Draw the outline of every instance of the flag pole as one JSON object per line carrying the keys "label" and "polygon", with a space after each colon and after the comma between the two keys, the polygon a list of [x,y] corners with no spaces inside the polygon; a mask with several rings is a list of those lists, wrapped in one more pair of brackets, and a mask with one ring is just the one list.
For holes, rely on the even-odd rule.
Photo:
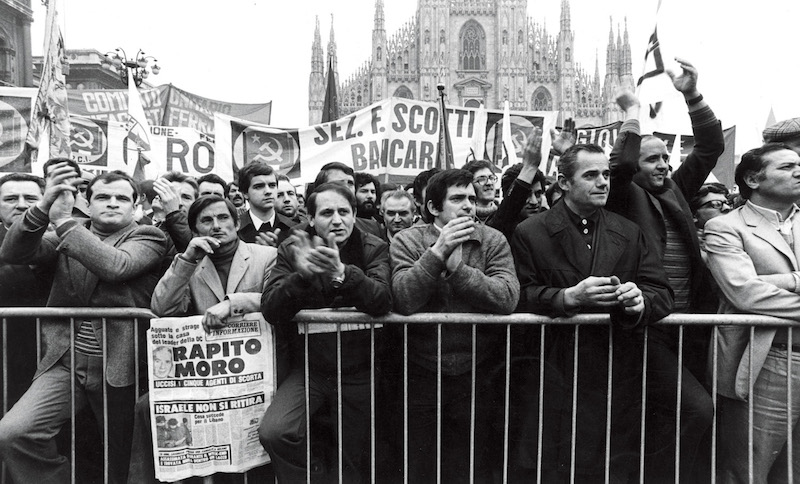
{"label": "flag pole", "polygon": [[448,114],[445,105],[445,85],[440,83],[436,86],[440,96],[440,114],[441,118],[440,128],[442,131],[440,134],[440,142],[439,153],[440,159],[438,164],[441,169],[449,169],[455,167],[453,157],[451,140],[449,131]]}

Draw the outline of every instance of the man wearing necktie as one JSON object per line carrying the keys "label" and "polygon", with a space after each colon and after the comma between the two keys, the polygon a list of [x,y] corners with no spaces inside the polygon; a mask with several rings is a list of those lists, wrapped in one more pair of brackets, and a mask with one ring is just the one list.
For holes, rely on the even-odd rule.
{"label": "man wearing necktie", "polygon": [[251,162],[239,171],[238,186],[249,203],[249,210],[241,214],[241,225],[238,231],[239,238],[245,242],[276,247],[288,237],[290,230],[295,224],[292,220],[275,210],[276,194],[278,185],[276,174],[269,165],[257,162]]}

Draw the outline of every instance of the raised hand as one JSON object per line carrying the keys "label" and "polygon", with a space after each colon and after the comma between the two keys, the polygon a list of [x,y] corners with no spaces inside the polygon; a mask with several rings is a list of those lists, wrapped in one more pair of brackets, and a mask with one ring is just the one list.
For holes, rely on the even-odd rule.
{"label": "raised hand", "polygon": [[676,57],[675,60],[679,64],[682,69],[682,73],[678,74],[672,70],[667,70],[667,74],[669,75],[676,90],[680,91],[688,99],[698,96],[697,85],[698,73],[696,68],[690,63],[684,59]]}
{"label": "raised hand", "polygon": [[552,127],[550,131],[552,150],[561,155],[568,149],[575,144],[576,136],[575,124],[573,118],[569,118],[564,121],[564,125],[559,133]]}

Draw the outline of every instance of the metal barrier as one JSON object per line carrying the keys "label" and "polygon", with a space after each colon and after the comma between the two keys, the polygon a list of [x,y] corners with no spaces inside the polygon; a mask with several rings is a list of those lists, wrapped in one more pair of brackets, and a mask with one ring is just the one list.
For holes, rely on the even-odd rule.
{"label": "metal barrier", "polygon": [[[496,469],[497,480],[507,483],[513,476],[509,475],[511,445],[509,441],[510,430],[512,327],[520,325],[538,326],[541,336],[545,335],[549,327],[573,327],[576,344],[573,359],[573,370],[577,375],[578,357],[577,346],[581,327],[609,325],[609,315],[585,314],[569,318],[550,318],[533,314],[495,315],[431,313],[402,316],[392,314],[378,318],[347,310],[300,311],[295,320],[302,325],[333,323],[337,328],[337,394],[341,395],[341,365],[343,348],[341,342],[341,325],[347,323],[368,324],[371,338],[369,467],[371,483],[383,480],[377,471],[376,402],[376,367],[377,353],[375,324],[402,325],[403,342],[402,409],[402,480],[408,483],[409,467],[409,394],[415,390],[409,387],[408,327],[420,324],[437,324],[439,358],[436,387],[437,395],[436,469],[437,482],[441,482],[441,458],[448,450],[442,448],[442,373],[441,368],[442,324],[471,324],[473,357],[477,347],[477,328],[486,324],[505,328],[505,367],[502,418],[502,469]],[[149,310],[132,308],[0,308],[2,321],[3,415],[8,411],[9,362],[8,357],[9,318],[36,318],[36,361],[41,357],[39,330],[42,318],[64,318],[72,323],[71,342],[75,340],[74,322],[80,318],[101,318],[105,329],[106,319],[126,318],[132,320],[137,330],[141,319],[147,321],[154,316]],[[678,327],[678,382],[682,381],[683,337],[684,327],[713,326],[710,357],[712,368],[717,368],[719,325],[741,325],[750,327],[751,342],[756,327],[783,327],[788,329],[790,342],[792,329],[800,323],[766,316],[674,314],[656,324]],[[639,482],[645,482],[644,466],[647,364],[648,332],[646,328],[643,334],[641,426],[639,448]],[[608,361],[605,482],[610,482],[611,393],[613,386],[611,375],[612,352],[609,351]],[[793,443],[792,439],[791,390],[792,361],[790,351],[787,360],[787,398],[789,402],[787,454],[789,482],[792,482]],[[577,378],[573,375],[572,407],[573,413],[570,447],[570,482],[576,482],[575,457],[581,443],[576,441],[575,416]],[[335,426],[337,440],[336,465],[339,481],[344,483],[342,445],[342,401],[337,399],[338,419],[330,424]],[[476,377],[475,358],[472,358],[472,380],[470,400],[470,447],[475,445]],[[718,423],[715,415],[711,430],[711,461],[709,482],[717,482],[717,445]],[[538,411],[538,458],[534,480],[542,483],[542,437],[543,412],[540,404]],[[675,482],[679,482],[681,421],[679,411],[675,417]],[[72,483],[76,481],[76,426],[73,418],[70,431]],[[753,482],[753,432],[750,424],[748,439],[748,482]],[[306,462],[312,462],[311,418],[306,420]],[[544,358],[539,357],[539,402],[544,402]],[[711,395],[715,412],[718,404],[717,392],[718,376],[714,370],[711,380]],[[108,463],[108,431],[103,428],[103,458]],[[468,463],[472,483],[475,478],[474,451]],[[676,408],[681,409],[681,393],[679,384],[675,392]],[[308,363],[306,359],[306,405],[309,404]],[[103,396],[103,418],[107,422],[106,387]],[[146,348],[138,340],[134,342],[137,354]],[[140,394],[138,383],[141,369],[136,369],[136,395]],[[109,482],[108,466],[104,465],[103,480]],[[104,351],[103,363],[105,368],[107,340],[101,342]],[[748,384],[751,392],[754,384],[751,368]],[[311,482],[311,465],[306,465],[307,480]],[[749,417],[752,424],[753,404],[751,399],[749,405]],[[74,370],[71,384],[74,415]],[[544,336],[538,354],[544,355]],[[309,342],[309,331],[305,331],[306,350]],[[6,472],[3,468],[2,479],[6,483]],[[609,350],[613,341],[609,332]],[[74,354],[74,343],[69,351]],[[750,350],[752,366],[752,344]]]}

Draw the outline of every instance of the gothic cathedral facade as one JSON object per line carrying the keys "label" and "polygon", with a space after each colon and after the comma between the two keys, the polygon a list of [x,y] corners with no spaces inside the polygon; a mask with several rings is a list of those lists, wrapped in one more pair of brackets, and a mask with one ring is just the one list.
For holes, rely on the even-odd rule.
{"label": "gothic cathedral facade", "polygon": [[601,87],[598,59],[592,76],[574,59],[574,33],[570,28],[570,9],[568,0],[561,0],[560,31],[554,36],[527,15],[528,0],[419,0],[416,15],[389,38],[386,33],[383,0],[376,0],[370,59],[343,82],[339,82],[333,27],[327,49],[328,63],[324,59],[318,20],[312,46],[312,66],[309,83],[309,124],[320,123],[324,103],[327,68],[331,66],[336,77],[340,117],[388,97],[396,97],[438,102],[437,84],[445,84],[446,104],[501,109],[507,98],[513,111],[559,111],[559,124],[565,119],[573,118],[578,126],[599,126],[623,119],[615,101],[616,92],[621,88],[634,89],[627,29],[615,39],[612,25],[606,50],[606,74]]}

